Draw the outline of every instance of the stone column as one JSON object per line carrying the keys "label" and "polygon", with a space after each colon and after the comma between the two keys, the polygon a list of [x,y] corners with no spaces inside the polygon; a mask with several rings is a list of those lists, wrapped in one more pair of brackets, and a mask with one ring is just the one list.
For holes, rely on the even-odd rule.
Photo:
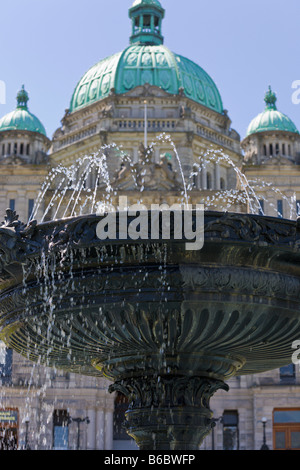
{"label": "stone column", "polygon": [[155,145],[154,152],[154,159],[155,163],[159,163],[160,159],[160,149],[156,146]]}
{"label": "stone column", "polygon": [[205,190],[207,189],[207,169],[204,167],[202,167],[201,175],[202,183],[202,189]]}
{"label": "stone column", "polygon": [[106,410],[105,413],[105,450],[112,450],[113,448],[113,411],[111,410]]}
{"label": "stone column", "polygon": [[1,193],[0,196],[0,206],[1,216],[0,215],[1,222],[4,218],[6,209],[8,208],[7,205],[7,198],[6,194]]}
{"label": "stone column", "polygon": [[95,169],[94,169],[87,175],[86,180],[86,189],[93,189],[96,183],[96,179],[97,177]]}
{"label": "stone column", "polygon": [[90,450],[95,450],[96,448],[96,434],[97,430],[96,423],[96,413],[94,409],[89,409],[88,412],[87,416],[89,417],[90,422],[87,427],[87,449]]}
{"label": "stone column", "polygon": [[136,145],[133,149],[133,161],[134,163],[138,162],[138,149]]}
{"label": "stone column", "polygon": [[151,31],[154,31],[154,17],[155,16],[151,15],[151,24],[150,28],[151,26]]}
{"label": "stone column", "polygon": [[26,195],[26,190],[19,190],[18,189],[17,196],[15,203],[15,209],[19,215],[21,220],[27,221],[28,213],[28,201]]}
{"label": "stone column", "polygon": [[101,410],[97,410],[96,415],[96,450],[104,450],[104,435],[105,431],[104,426],[104,412],[101,408]]}
{"label": "stone column", "polygon": [[198,190],[201,189],[201,171],[200,173],[199,169],[197,169],[196,180],[196,187]]}
{"label": "stone column", "polygon": [[218,190],[220,189],[220,167],[219,163],[216,163],[215,166],[215,189]]}

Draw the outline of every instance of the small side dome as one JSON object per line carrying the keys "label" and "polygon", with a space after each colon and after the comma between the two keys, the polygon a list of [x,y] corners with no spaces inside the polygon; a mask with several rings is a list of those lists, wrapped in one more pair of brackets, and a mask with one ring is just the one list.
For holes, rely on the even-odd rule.
{"label": "small side dome", "polygon": [[250,135],[262,132],[274,131],[278,131],[294,133],[299,134],[299,132],[295,125],[290,118],[281,112],[277,110],[276,103],[277,99],[276,94],[272,90],[270,86],[264,100],[266,104],[265,110],[252,120],[248,128],[246,136],[247,137]]}
{"label": "small side dome", "polygon": [[23,85],[21,89],[17,95],[17,106],[15,110],[9,113],[0,119],[0,132],[10,131],[15,130],[19,130],[32,132],[41,134],[47,137],[45,128],[39,119],[28,110],[27,104],[29,100],[28,94]]}

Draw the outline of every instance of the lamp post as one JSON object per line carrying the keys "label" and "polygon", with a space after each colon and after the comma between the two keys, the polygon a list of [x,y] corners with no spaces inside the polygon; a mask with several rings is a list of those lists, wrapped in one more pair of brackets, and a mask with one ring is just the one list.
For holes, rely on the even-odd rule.
{"label": "lamp post", "polygon": [[78,423],[77,424],[77,446],[76,450],[79,450],[80,448],[80,424],[84,422],[86,422],[88,425],[90,422],[90,421],[88,417],[82,418],[71,418],[70,416],[69,421],[69,423],[74,422]]}
{"label": "lamp post", "polygon": [[263,417],[261,421],[263,425],[263,445],[262,445],[260,450],[269,450],[269,448],[267,444],[266,443],[266,426],[267,418],[265,417]]}
{"label": "lamp post", "polygon": [[147,149],[148,145],[148,139],[147,135],[148,129],[148,125],[147,108],[147,102],[145,99],[144,104],[144,144],[145,150]]}
{"label": "lamp post", "polygon": [[29,429],[29,419],[27,416],[23,422],[25,425],[25,439],[24,450],[30,450],[30,448],[28,443]]}

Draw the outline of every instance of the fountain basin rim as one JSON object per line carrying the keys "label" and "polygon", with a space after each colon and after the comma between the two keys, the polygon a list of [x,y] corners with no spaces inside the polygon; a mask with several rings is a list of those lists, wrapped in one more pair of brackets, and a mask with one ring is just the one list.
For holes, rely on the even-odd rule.
{"label": "fountain basin rim", "polygon": [[[154,251],[145,262],[147,265],[157,261],[157,252],[161,257],[161,263],[193,264],[202,263],[207,253],[212,264],[218,265],[221,259],[227,258],[226,265],[255,266],[270,268],[270,263],[277,259],[281,269],[285,270],[283,264],[287,264],[294,274],[300,275],[296,265],[300,266],[300,228],[299,221],[280,219],[250,214],[208,211],[204,211],[204,248],[198,251],[186,251],[186,243],[191,240],[181,239],[175,239],[172,230],[170,240],[163,239],[161,231],[159,239],[151,240],[151,225],[149,217],[148,223],[149,231],[148,238],[135,240],[118,238],[103,240],[98,239],[96,228],[98,224],[106,215],[84,215],[44,222],[40,224],[33,220],[26,226],[18,221],[18,216],[10,212],[10,222],[0,225],[0,292],[22,282],[24,271],[30,260],[41,260],[49,255],[60,256],[61,253],[66,254],[72,250],[111,250],[112,254],[108,259],[107,265],[119,263],[132,265],[133,254],[132,250]],[[80,269],[82,258],[89,258],[88,251],[81,253],[76,269]],[[118,225],[119,221],[117,216],[116,225],[116,233],[118,236]],[[167,248],[167,255],[164,260],[162,255]],[[128,217],[128,224],[136,217]],[[194,222],[196,216],[193,212]]]}

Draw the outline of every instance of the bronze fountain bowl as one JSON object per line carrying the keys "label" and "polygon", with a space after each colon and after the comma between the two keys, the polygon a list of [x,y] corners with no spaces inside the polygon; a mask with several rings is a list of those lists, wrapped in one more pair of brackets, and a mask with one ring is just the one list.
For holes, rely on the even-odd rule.
{"label": "bronze fountain bowl", "polygon": [[6,218],[0,229],[0,337],[8,346],[31,360],[80,374],[106,377],[112,382],[111,391],[117,390],[129,397],[130,404],[126,416],[127,431],[136,441],[141,449],[197,449],[214,424],[209,404],[211,396],[219,389],[227,389],[226,380],[236,375],[257,373],[277,368],[291,363],[293,341],[300,339],[300,227],[295,221],[245,214],[204,212],[204,247],[197,251],[186,251],[184,240],[123,240],[119,239],[100,241],[95,230],[102,216],[88,215],[36,224],[35,220],[27,225],[22,224],[14,212],[8,210]]}

